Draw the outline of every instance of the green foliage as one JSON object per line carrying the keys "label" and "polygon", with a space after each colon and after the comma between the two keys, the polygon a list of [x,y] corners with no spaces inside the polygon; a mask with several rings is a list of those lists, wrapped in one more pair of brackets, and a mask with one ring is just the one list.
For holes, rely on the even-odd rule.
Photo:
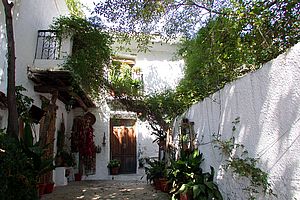
{"label": "green foliage", "polygon": [[180,193],[192,193],[194,199],[223,199],[219,190],[217,186],[213,180],[214,174],[214,170],[211,166],[211,173],[207,172],[203,173],[201,166],[200,168],[202,162],[204,161],[202,152],[200,155],[198,148],[191,153],[181,152],[181,158],[175,161],[171,161],[171,163],[168,175],[168,179],[172,184],[173,189],[171,191],[173,195],[172,199],[177,199]]}
{"label": "green foliage", "polygon": [[105,78],[105,67],[107,67],[110,62],[111,49],[110,48],[111,41],[111,37],[105,32],[101,30],[101,28],[98,24],[94,24],[87,20],[76,16],[72,16],[70,17],[62,17],[56,18],[51,26],[51,29],[56,30],[59,37],[64,38],[71,37],[73,41],[72,55],[69,57],[64,65],[64,67],[72,72],[75,78],[76,83],[81,84],[82,89],[89,94],[94,98],[99,97],[99,91],[106,81]]}
{"label": "green foliage", "polygon": [[185,75],[177,88],[177,93],[180,101],[187,107],[196,102],[199,101],[222,88],[228,83],[247,73],[260,67],[260,65],[276,57],[281,53],[298,42],[300,38],[299,33],[300,22],[299,12],[300,4],[293,1],[281,1],[277,3],[266,1],[254,1],[248,2],[242,1],[234,2],[226,11],[227,15],[216,15],[208,19],[206,23],[192,39],[185,40],[178,53],[184,58],[186,64]]}
{"label": "green foliage", "polygon": [[147,105],[148,109],[149,110],[153,111],[152,115],[151,117],[157,121],[164,121],[168,127],[173,120],[173,119],[184,111],[184,109],[181,104],[182,103],[177,100],[177,97],[172,90],[165,90],[165,91],[151,95],[147,96],[145,100],[145,104]]}
{"label": "green foliage", "polygon": [[211,5],[209,1],[187,1],[167,0],[153,1],[121,0],[107,0],[97,3],[95,9],[95,13],[106,19],[110,23],[113,30],[117,30],[121,32],[134,33],[143,33],[147,34],[152,33],[159,33],[169,38],[176,37],[178,33],[182,33],[189,36],[196,28],[206,16],[202,8],[212,11],[217,12],[220,10],[220,6],[225,2],[220,1],[213,5]]}
{"label": "green foliage", "polygon": [[110,160],[107,166],[109,168],[120,167],[121,163],[120,160],[115,159],[111,159],[113,160]]}
{"label": "green foliage", "polygon": [[161,178],[166,177],[166,173],[167,173],[166,169],[166,165],[164,161],[152,160],[148,160],[147,163],[150,166],[145,167],[145,171],[147,182],[149,181],[150,183],[157,179]]}
{"label": "green foliage", "polygon": [[[243,144],[239,144],[235,142],[234,136],[227,140],[221,140],[219,135],[214,135],[215,139],[213,141],[216,145],[213,147],[220,149],[227,158],[226,163],[224,166],[226,170],[230,169],[235,173],[242,177],[247,177],[250,181],[250,185],[243,189],[248,192],[249,199],[255,199],[255,194],[259,193],[261,187],[263,192],[272,195],[277,196],[273,192],[270,184],[268,181],[268,173],[263,171],[257,166],[259,159],[257,158],[252,158],[248,156],[248,152],[245,148]],[[233,135],[236,130],[236,125],[240,122],[240,118],[238,116],[233,122],[233,129],[232,127]]]}
{"label": "green foliage", "polygon": [[0,199],[15,200],[33,200],[38,199],[36,187],[37,180],[36,175],[32,170],[33,165],[32,161],[24,152],[19,141],[2,132],[0,134],[0,148],[6,152],[0,152],[0,185],[1,183],[0,192]]}
{"label": "green foliage", "polygon": [[[184,110],[179,101],[177,101],[173,91],[169,90],[158,93],[154,95],[147,95],[145,96],[137,91],[131,96],[127,94],[132,94],[132,85],[130,84],[123,87],[116,87],[118,88],[122,88],[125,90],[113,90],[116,91],[114,95],[115,100],[119,102],[123,105],[125,109],[129,111],[136,112],[141,120],[147,120],[151,126],[154,130],[153,134],[158,136],[157,139],[161,138],[166,137],[166,131],[168,131],[172,125],[172,121],[177,115],[181,114]],[[121,80],[120,83],[124,83]],[[112,91],[114,88],[112,86]]]}
{"label": "green foliage", "polygon": [[217,185],[215,184],[213,180],[214,174],[214,169],[215,168],[211,167],[211,172],[203,173],[195,176],[195,178],[187,183],[183,184],[180,188],[175,194],[180,193],[187,193],[191,192],[192,194],[193,199],[197,199],[210,200],[214,199],[217,200],[222,200],[223,198],[219,190]]}
{"label": "green foliage", "polygon": [[82,9],[82,5],[79,0],[65,0],[68,8],[70,12],[70,14],[74,16],[81,17],[81,18],[84,17],[84,13]]}
{"label": "green foliage", "polygon": [[[261,64],[266,62],[274,58],[284,51],[298,42],[300,38],[299,31],[300,23],[300,17],[299,13],[300,3],[296,1],[284,0],[278,2],[265,0],[245,1],[215,1],[211,2],[203,1],[142,1],[106,1],[98,3],[95,9],[95,13],[105,18],[114,25],[111,28],[119,31],[127,35],[127,39],[136,36],[132,33],[141,33],[145,34],[154,33],[159,33],[169,38],[178,34],[186,36],[178,54],[183,57],[186,63],[185,76],[171,96],[174,96],[173,101],[168,101],[168,103],[175,102],[180,105],[180,110],[185,110],[194,103],[199,101],[220,89],[226,84],[249,72],[259,68]],[[149,44],[150,38],[143,40],[145,45]],[[199,26],[200,30],[196,31]],[[171,119],[173,115],[169,115]]]}
{"label": "green foliage", "polygon": [[188,182],[193,179],[194,176],[202,170],[200,167],[201,163],[204,161],[202,152],[201,155],[198,150],[197,148],[193,153],[187,155],[182,152],[181,153],[181,158],[175,161],[171,160],[171,164],[169,168],[170,168],[168,175],[168,180],[172,183],[173,187],[173,191],[177,191],[181,186],[183,184]]}
{"label": "green foliage", "polygon": [[16,86],[16,93],[17,109],[19,117],[21,117],[22,120],[25,121],[29,122],[30,119],[29,112],[28,112],[33,102],[33,100],[32,98],[27,96],[21,93],[26,92],[26,89],[22,86]]}
{"label": "green foliage", "polygon": [[254,193],[259,193],[258,188],[262,187],[264,193],[272,194],[272,189],[271,191],[270,185],[268,181],[268,173],[267,173],[263,171],[259,168],[257,166],[258,159],[247,157],[245,158],[231,158],[233,159],[228,162],[228,167],[233,170],[233,172],[241,176],[243,176],[249,178],[251,182],[251,185],[247,189]]}
{"label": "green foliage", "polygon": [[112,64],[109,69],[109,77],[110,85],[114,93],[114,96],[116,96],[120,98],[124,97],[129,96],[134,99],[135,98],[136,98],[142,94],[143,84],[141,80],[135,79],[132,76],[133,70],[132,72],[132,67],[125,63],[122,63],[117,61],[113,61]]}

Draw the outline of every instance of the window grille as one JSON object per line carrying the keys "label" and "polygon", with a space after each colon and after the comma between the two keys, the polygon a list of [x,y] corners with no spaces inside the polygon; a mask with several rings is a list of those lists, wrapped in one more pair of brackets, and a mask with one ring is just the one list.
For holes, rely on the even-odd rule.
{"label": "window grille", "polygon": [[39,30],[38,33],[36,50],[35,57],[37,59],[50,59],[54,60],[55,59],[59,59],[60,47],[60,41],[56,33],[56,31],[48,30]]}

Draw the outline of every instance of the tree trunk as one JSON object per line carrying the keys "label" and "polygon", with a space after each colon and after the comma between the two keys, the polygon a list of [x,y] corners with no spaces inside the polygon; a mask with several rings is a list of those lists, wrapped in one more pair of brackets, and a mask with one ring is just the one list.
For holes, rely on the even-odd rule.
{"label": "tree trunk", "polygon": [[8,55],[7,60],[8,64],[7,73],[8,80],[7,85],[7,89],[8,111],[8,125],[7,132],[14,137],[18,138],[18,120],[17,105],[16,101],[15,84],[15,44],[14,39],[13,22],[12,9],[14,5],[12,2],[8,4],[8,0],[2,0],[2,2],[4,6],[5,11],[6,27],[7,36],[8,50]]}

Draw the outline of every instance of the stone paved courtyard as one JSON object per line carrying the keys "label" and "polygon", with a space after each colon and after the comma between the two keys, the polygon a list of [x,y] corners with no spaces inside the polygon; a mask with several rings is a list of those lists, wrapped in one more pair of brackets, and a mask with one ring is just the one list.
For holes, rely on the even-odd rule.
{"label": "stone paved courtyard", "polygon": [[166,200],[170,199],[169,195],[160,191],[155,190],[153,186],[145,182],[137,181],[122,181],[112,180],[110,181],[86,181],[70,182],[67,186],[63,186],[55,187],[54,191],[50,194],[46,194],[42,196],[41,200],[76,200],[80,199],[89,200]]}

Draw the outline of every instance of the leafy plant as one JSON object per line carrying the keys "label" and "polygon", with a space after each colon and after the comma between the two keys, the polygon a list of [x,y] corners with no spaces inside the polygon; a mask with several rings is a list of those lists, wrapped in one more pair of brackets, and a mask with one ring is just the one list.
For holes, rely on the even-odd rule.
{"label": "leafy plant", "polygon": [[177,199],[180,193],[191,193],[194,199],[223,199],[221,194],[217,186],[213,181],[214,174],[214,170],[211,166],[211,173],[203,173],[202,169],[200,166],[203,161],[203,153],[200,154],[198,149],[196,149],[191,153],[182,152],[180,159],[175,161],[171,161],[171,164],[169,168],[168,179],[172,184],[173,189],[171,191],[172,195],[172,199]]}
{"label": "leafy plant", "polygon": [[4,151],[0,153],[0,185],[1,183],[0,192],[0,199],[17,200],[38,200],[36,185],[37,183],[36,174],[33,170],[33,160],[24,153],[21,143],[17,139],[13,138],[6,134],[0,131],[0,149]]}
{"label": "leafy plant", "polygon": [[18,114],[21,119],[28,122],[30,119],[29,112],[28,112],[33,102],[33,100],[32,98],[27,96],[23,94],[21,94],[27,90],[22,86],[20,85],[18,86],[16,86],[16,92],[17,108]]}
{"label": "leafy plant", "polygon": [[195,176],[195,174],[199,174],[201,169],[200,164],[204,161],[202,152],[201,155],[198,150],[199,149],[195,149],[191,154],[188,154],[182,151],[181,154],[181,158],[177,160],[171,160],[171,163],[169,167],[168,178],[168,180],[172,183],[173,189],[170,191],[174,193],[183,185],[181,184],[187,183],[192,180]]}
{"label": "leafy plant", "polygon": [[103,31],[101,26],[95,21],[91,21],[75,16],[66,17],[62,16],[54,20],[50,28],[57,31],[57,35],[61,38],[71,37],[73,41],[72,55],[68,58],[66,62],[63,66],[72,72],[75,78],[76,83],[80,85],[88,94],[95,98],[99,98],[99,92],[104,86],[106,82],[105,77],[105,68],[109,65],[110,61],[111,51],[110,46],[111,42],[111,38],[107,33]]}
{"label": "leafy plant", "polygon": [[215,168],[211,167],[211,172],[203,173],[202,172],[198,174],[191,180],[187,183],[182,184],[181,188],[174,194],[186,193],[190,192],[192,193],[193,199],[198,199],[209,200],[213,199],[218,200],[222,200],[223,198],[218,188],[217,184],[215,184],[213,180],[214,176],[214,169]]}
{"label": "leafy plant", "polygon": [[109,168],[120,167],[121,163],[120,161],[116,159],[111,159],[113,160],[110,160],[107,166]]}
{"label": "leafy plant", "polygon": [[141,97],[143,84],[141,80],[135,79],[132,76],[133,69],[128,64],[119,62],[120,61],[113,61],[111,67],[110,65],[109,74],[109,78],[110,86],[113,91],[113,96],[119,97],[129,96],[134,99],[140,96]]}
{"label": "leafy plant", "polygon": [[[263,171],[257,166],[259,159],[257,158],[252,158],[248,156],[248,152],[243,144],[239,144],[235,142],[234,136],[227,140],[220,140],[220,136],[216,135],[213,142],[216,144],[215,147],[221,150],[224,155],[227,156],[226,164],[224,166],[227,171],[229,169],[240,176],[248,178],[250,182],[250,185],[243,189],[248,192],[249,199],[255,199],[254,194],[260,193],[259,192],[260,187],[264,193],[276,196],[273,192],[270,184],[268,181],[268,173]],[[232,129],[233,135],[236,130],[236,126],[240,121],[239,117],[232,122],[233,125]]]}
{"label": "leafy plant", "polygon": [[164,161],[152,160],[150,160],[146,163],[150,166],[145,167],[145,171],[147,182],[149,181],[150,183],[157,179],[161,178],[166,177],[166,165]]}

